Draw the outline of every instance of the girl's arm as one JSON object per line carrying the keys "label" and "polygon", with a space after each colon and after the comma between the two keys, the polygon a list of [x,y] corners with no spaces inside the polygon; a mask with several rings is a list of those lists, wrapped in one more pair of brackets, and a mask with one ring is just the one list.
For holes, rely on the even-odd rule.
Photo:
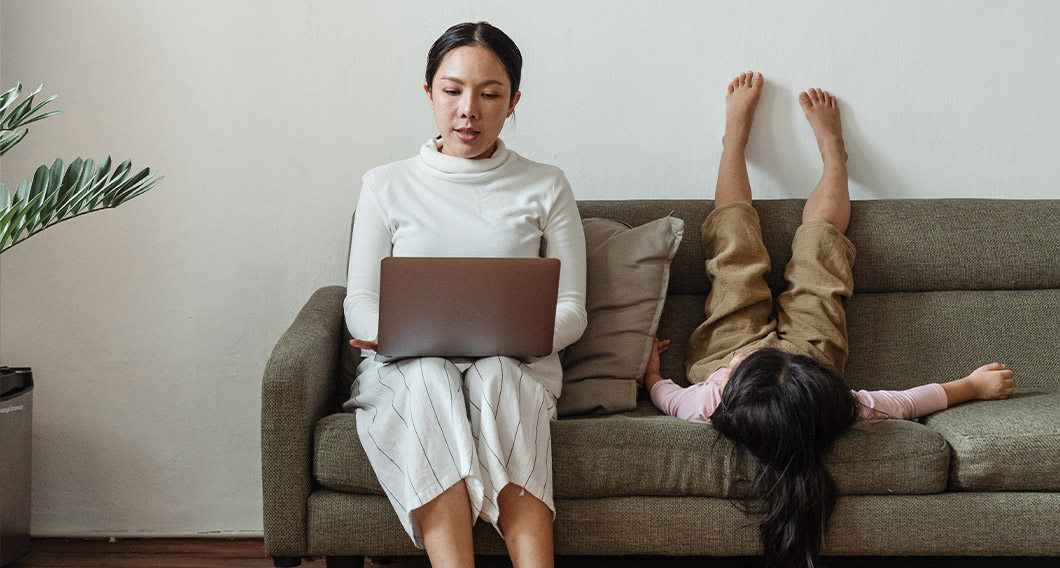
{"label": "girl's arm", "polygon": [[968,376],[958,380],[942,384],[930,384],[902,391],[858,391],[854,393],[859,405],[859,420],[884,419],[915,419],[973,399],[1005,399],[1013,390],[1013,372],[1001,364],[993,363],[980,367]]}
{"label": "girl's arm", "polygon": [[966,377],[940,385],[946,393],[947,405],[951,406],[972,400],[1005,399],[1014,391],[1014,372],[1007,369],[1004,364],[996,363],[991,363],[978,368]]}
{"label": "girl's arm", "polygon": [[667,415],[695,422],[707,423],[720,401],[720,391],[709,381],[684,388],[660,376],[660,367],[659,354],[667,350],[670,340],[659,341],[655,339],[644,376],[645,384],[655,405]]}
{"label": "girl's arm", "polygon": [[871,391],[861,390],[853,393],[859,407],[859,420],[889,419],[913,419],[940,411],[947,407],[946,395],[942,387],[935,383],[898,391],[885,390]]}
{"label": "girl's arm", "polygon": [[645,372],[644,376],[645,386],[650,394],[655,384],[660,381],[664,380],[660,373],[660,354],[664,352],[668,349],[670,343],[669,339],[660,340],[654,338],[651,352]]}

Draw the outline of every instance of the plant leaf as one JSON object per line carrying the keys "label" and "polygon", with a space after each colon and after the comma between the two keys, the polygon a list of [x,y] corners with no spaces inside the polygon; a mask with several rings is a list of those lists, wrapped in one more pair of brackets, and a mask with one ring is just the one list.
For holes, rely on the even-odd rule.
{"label": "plant leaf", "polygon": [[33,178],[31,188],[29,193],[27,196],[27,200],[35,197],[41,192],[45,191],[50,180],[50,172],[47,166],[42,165],[37,169]]}
{"label": "plant leaf", "polygon": [[16,86],[0,95],[0,117],[2,114],[13,101],[17,99],[23,87],[20,82]]}
{"label": "plant leaf", "polygon": [[17,187],[15,194],[15,201],[20,201],[24,202],[29,195],[30,190],[31,186],[31,180],[22,180]]}
{"label": "plant leaf", "polygon": [[[53,95],[46,99],[35,106],[29,111],[28,115],[32,115],[38,111],[47,104],[51,102],[57,98],[57,95]],[[61,111],[54,111],[57,112],[63,112]]]}
{"label": "plant leaf", "polygon": [[49,196],[48,192],[46,191],[41,193],[34,199],[30,203],[30,210],[27,216],[27,227],[31,235],[42,223],[42,218],[46,216],[48,212],[46,211],[45,204]]}
{"label": "plant leaf", "polygon": [[[0,252],[5,251],[31,236],[59,222],[100,209],[115,207],[146,192],[157,185],[164,178],[152,177],[149,167],[132,174],[131,160],[126,160],[111,170],[111,159],[108,155],[98,166],[90,159],[77,158],[64,169],[62,159],[57,159],[51,166],[41,165],[30,180],[22,180],[12,196],[7,187],[0,184],[0,191],[9,196],[9,207],[0,208]],[[0,195],[0,203],[4,202]]]}
{"label": "plant leaf", "polygon": [[47,118],[56,116],[56,114],[60,114],[64,112],[60,110],[50,110],[42,114],[38,117],[35,117],[27,121],[23,121],[19,126],[23,126],[47,119]]}
{"label": "plant leaf", "polygon": [[0,157],[25,137],[28,132],[28,129],[21,129],[13,132],[8,132],[4,134],[0,135]]}
{"label": "plant leaf", "polygon": [[32,118],[21,123],[20,126],[28,125],[29,124],[56,115],[61,114],[65,111],[59,110],[50,111],[41,115]]}
{"label": "plant leaf", "polygon": [[20,102],[11,109],[3,123],[3,127],[6,129],[10,129],[20,121],[29,111],[34,98],[30,96]]}
{"label": "plant leaf", "polygon": [[61,184],[63,176],[63,163],[61,159],[56,159],[50,170],[50,182],[46,190],[53,191],[59,188]]}
{"label": "plant leaf", "polygon": [[0,213],[0,249],[1,251],[9,239],[8,234],[10,226],[9,221],[13,216],[15,212],[14,207]]}
{"label": "plant leaf", "polygon": [[90,181],[89,175],[93,167],[92,160],[83,161],[79,156],[69,166],[59,189],[56,193],[55,202],[55,219],[60,220],[64,217],[69,205],[68,202],[70,196],[74,194],[80,186]]}
{"label": "plant leaf", "polygon": [[149,168],[145,168],[134,175],[128,180],[115,189],[113,193],[109,197],[106,206],[116,206],[121,203],[121,195],[133,192],[139,184],[150,176],[150,172]]}
{"label": "plant leaf", "polygon": [[54,95],[34,106],[34,97],[42,90],[43,84],[19,103],[8,109],[15,101],[21,91],[21,82],[17,87],[0,95],[0,130],[9,131],[18,131],[14,136],[9,132],[0,136],[0,156],[10,149],[25,137],[27,130],[19,128],[25,125],[53,116],[63,111],[52,111],[41,114],[37,114],[43,107],[58,97]]}

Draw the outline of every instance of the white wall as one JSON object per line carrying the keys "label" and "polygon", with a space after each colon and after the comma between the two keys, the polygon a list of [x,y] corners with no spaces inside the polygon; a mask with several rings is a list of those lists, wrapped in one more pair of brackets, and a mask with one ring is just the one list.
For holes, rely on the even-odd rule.
{"label": "white wall", "polygon": [[4,158],[2,180],[11,186],[57,156],[128,157],[167,176],[162,185],[118,210],[96,213],[53,228],[2,255],[0,353],[5,364],[33,366],[35,377],[33,532],[38,535],[243,533],[261,531],[259,423],[260,378],[270,350],[310,293],[319,286],[342,283],[350,217],[362,174],[374,165],[411,156],[435,130],[421,87],[427,48],[453,22],[487,19],[511,34],[526,59],[517,123],[503,135],[510,146],[529,158],[562,166],[580,199],[710,197],[723,127],[723,88],[736,72],[761,70],[768,80],[748,152],[753,186],[760,198],[804,197],[820,174],[815,144],[794,98],[811,85],[830,89],[841,101],[855,199],[914,197],[1058,198],[1060,116],[1055,101],[1060,79],[1060,4],[1051,1],[1008,3],[960,0],[940,2],[632,2],[356,2],[312,0],[155,1],[2,0],[0,39],[2,86],[43,84],[65,114],[37,124],[24,142]]}

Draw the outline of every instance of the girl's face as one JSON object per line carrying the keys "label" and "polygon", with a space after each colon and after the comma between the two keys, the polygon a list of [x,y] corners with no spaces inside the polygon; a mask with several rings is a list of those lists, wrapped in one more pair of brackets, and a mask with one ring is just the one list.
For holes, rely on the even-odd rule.
{"label": "girl's face", "polygon": [[432,83],[424,85],[442,141],[441,152],[448,155],[472,159],[487,158],[491,156],[505,121],[512,113],[520,97],[520,92],[511,97],[511,85],[503,63],[491,50],[480,46],[464,46],[451,51],[444,57],[435,74]]}

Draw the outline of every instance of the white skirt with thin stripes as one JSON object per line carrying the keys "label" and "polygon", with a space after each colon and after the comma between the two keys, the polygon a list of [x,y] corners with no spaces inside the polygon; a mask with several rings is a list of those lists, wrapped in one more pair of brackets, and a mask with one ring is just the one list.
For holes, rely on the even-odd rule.
{"label": "white skirt with thin stripes", "polygon": [[542,384],[556,382],[552,375],[562,372],[556,354],[530,364],[506,357],[493,357],[470,361],[438,358],[414,358],[383,364],[369,357],[362,362],[345,409],[355,412],[359,437],[376,474],[402,524],[416,545],[423,549],[423,540],[414,511],[463,479],[470,495],[473,521],[481,516],[499,530],[497,494],[510,483],[521,487],[555,511],[553,500],[550,421],[556,418],[556,397]]}

